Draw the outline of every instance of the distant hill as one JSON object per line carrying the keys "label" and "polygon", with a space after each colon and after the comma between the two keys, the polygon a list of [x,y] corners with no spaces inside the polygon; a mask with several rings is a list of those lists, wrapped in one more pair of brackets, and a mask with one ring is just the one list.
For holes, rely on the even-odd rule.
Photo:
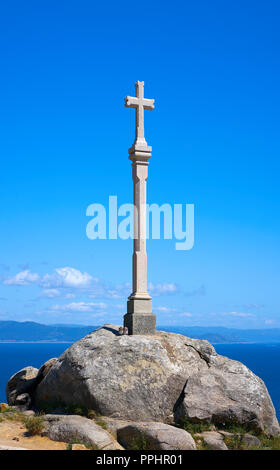
{"label": "distant hill", "polygon": [[185,327],[179,326],[177,327],[162,327],[163,331],[171,332],[173,331],[194,338],[201,339],[205,339],[212,343],[273,343],[280,342],[280,328],[270,329],[235,329],[223,327]]}
{"label": "distant hill", "polygon": [[0,341],[25,341],[29,342],[36,341],[46,341],[57,342],[62,341],[73,342],[78,340],[97,328],[96,326],[83,326],[79,325],[75,326],[67,326],[45,325],[33,322],[0,321]]}
{"label": "distant hill", "polygon": [[[67,325],[60,324],[52,325],[46,325],[33,322],[0,321],[0,341],[14,341],[19,342],[23,341],[30,342],[34,341],[59,342],[73,342],[78,340],[98,328],[98,326],[87,326],[71,324]],[[165,331],[179,333],[194,338],[207,340],[211,343],[238,343],[242,342],[247,343],[273,343],[280,342],[280,329],[255,329],[248,330],[234,329],[222,327],[187,327],[179,326],[175,327],[161,326],[157,328]]]}

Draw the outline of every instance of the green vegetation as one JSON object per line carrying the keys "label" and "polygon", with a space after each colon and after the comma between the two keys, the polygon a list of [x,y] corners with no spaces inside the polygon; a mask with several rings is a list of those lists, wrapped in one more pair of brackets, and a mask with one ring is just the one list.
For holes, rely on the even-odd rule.
{"label": "green vegetation", "polygon": [[101,419],[99,419],[95,421],[97,425],[101,427],[105,430],[107,430],[107,425],[105,421]]}
{"label": "green vegetation", "polygon": [[9,407],[4,410],[0,411],[0,422],[2,422],[6,420],[13,421],[23,421],[24,417],[24,414],[16,409],[11,407]]}
{"label": "green vegetation", "polygon": [[267,450],[265,449],[274,450],[280,450],[280,435],[270,438],[264,434],[260,434],[262,435],[258,435],[258,437],[261,442],[262,446],[259,448],[257,449]]}
{"label": "green vegetation", "polygon": [[40,415],[36,416],[28,417],[24,417],[23,421],[28,432],[31,436],[37,435],[41,435],[42,432],[44,428],[44,424],[43,417]]}
{"label": "green vegetation", "polygon": [[97,413],[93,410],[90,409],[89,411],[88,409],[87,416],[89,419],[96,419],[98,417],[98,413]]}
{"label": "green vegetation", "polygon": [[88,416],[88,412],[87,408],[83,407],[84,406],[74,405],[66,405],[64,408],[65,412],[68,414],[74,415],[78,415],[86,417]]}
{"label": "green vegetation", "polygon": [[211,450],[211,447],[205,442],[203,438],[196,436],[194,436],[194,439],[196,443],[197,449],[198,450]]}
{"label": "green vegetation", "polygon": [[[206,443],[201,436],[196,436],[206,431],[215,430],[225,431],[232,434],[224,437],[224,441],[229,450],[280,450],[280,435],[275,437],[268,437],[265,433],[261,433],[260,431],[251,429],[246,426],[242,426],[238,423],[233,421],[217,425],[213,430],[213,424],[198,422],[193,422],[186,420],[177,424],[177,426],[189,432],[195,440],[198,450],[210,450],[210,447]],[[261,446],[247,446],[243,440],[246,433],[256,436],[261,441]]]}
{"label": "green vegetation", "polygon": [[86,417],[90,419],[96,419],[99,415],[100,414],[91,409],[87,409],[86,407],[76,404],[66,404],[61,401],[57,400],[58,401],[48,401],[41,403],[40,403],[39,407],[41,411],[47,414],[55,411],[59,411],[63,414],[77,415]]}
{"label": "green vegetation", "polygon": [[210,423],[200,422],[192,422],[188,420],[185,420],[183,421],[177,425],[179,427],[190,433],[192,436],[196,434],[211,430],[212,427]]}
{"label": "green vegetation", "polygon": [[148,441],[147,443],[146,437],[144,433],[139,433],[138,435],[133,438],[131,443],[129,447],[129,450],[149,450],[148,445]]}
{"label": "green vegetation", "polygon": [[247,426],[242,426],[238,423],[235,421],[230,421],[232,422],[228,422],[221,424],[220,423],[217,427],[217,429],[225,431],[230,433],[237,434],[241,434],[243,435],[248,432],[252,434],[257,435],[257,432],[252,430]]}
{"label": "green vegetation", "polygon": [[75,444],[77,444],[84,445],[87,449],[92,450],[99,450],[97,445],[95,445],[87,441],[82,440],[77,434],[67,445],[66,450],[72,450],[72,446]]}
{"label": "green vegetation", "polygon": [[233,434],[233,436],[226,436],[224,441],[227,446],[229,450],[280,450],[280,436],[273,437],[269,437],[264,434],[259,434],[258,437],[261,443],[261,446],[252,446],[248,447],[243,441],[242,443],[243,435],[237,434]]}
{"label": "green vegetation", "polygon": [[229,450],[245,450],[245,446],[242,443],[243,435],[245,434],[239,434],[235,433],[231,436],[225,436],[224,441]]}
{"label": "green vegetation", "polygon": [[5,408],[1,408],[0,406],[0,414],[3,414],[9,412],[9,413],[17,411],[14,409],[16,408],[10,407],[5,404]]}

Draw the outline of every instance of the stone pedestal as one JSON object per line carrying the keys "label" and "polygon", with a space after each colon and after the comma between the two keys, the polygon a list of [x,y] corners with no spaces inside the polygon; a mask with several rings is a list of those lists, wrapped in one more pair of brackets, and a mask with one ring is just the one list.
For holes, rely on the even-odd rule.
{"label": "stone pedestal", "polygon": [[124,326],[128,328],[128,335],[156,335],[156,316],[153,314],[131,314],[127,313],[124,317]]}
{"label": "stone pedestal", "polygon": [[150,298],[143,299],[135,298],[134,299],[132,295],[127,302],[127,313],[124,317],[124,326],[128,328],[128,334],[132,335],[154,335],[156,332],[156,316],[152,312],[152,299]]}

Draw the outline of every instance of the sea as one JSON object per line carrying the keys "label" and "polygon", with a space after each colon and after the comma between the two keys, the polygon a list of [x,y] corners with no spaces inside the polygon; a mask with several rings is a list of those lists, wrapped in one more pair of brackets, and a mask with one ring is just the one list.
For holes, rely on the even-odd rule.
{"label": "sea", "polygon": [[[217,353],[242,362],[252,370],[257,375],[263,379],[267,387],[275,407],[278,419],[280,419],[280,343],[267,343],[263,344],[257,343],[232,343],[230,344],[214,344]],[[8,380],[13,374],[28,365],[39,368],[45,362],[49,359],[55,357],[59,357],[72,343],[13,343],[0,343],[0,402],[6,402],[5,388]]]}

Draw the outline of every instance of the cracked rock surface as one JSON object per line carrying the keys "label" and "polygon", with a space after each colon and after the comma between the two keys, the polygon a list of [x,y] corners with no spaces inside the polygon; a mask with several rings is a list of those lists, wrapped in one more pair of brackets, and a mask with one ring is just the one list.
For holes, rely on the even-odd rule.
{"label": "cracked rock surface", "polygon": [[40,403],[61,401],[66,404],[80,405],[109,417],[137,421],[159,421],[172,424],[175,415],[176,420],[208,421],[216,424],[235,421],[253,428],[265,430],[272,435],[279,433],[279,426],[275,416],[275,411],[264,383],[243,364],[218,355],[208,341],[194,339],[178,334],[159,331],[154,336],[119,336],[118,332],[119,326],[107,324],[78,341],[64,352],[53,365],[36,389],[35,396],[36,405],[40,408]]}
{"label": "cracked rock surface", "polygon": [[207,431],[202,433],[196,434],[196,437],[202,438],[205,444],[212,450],[228,450],[228,449],[224,442],[224,436],[218,432],[212,431]]}
{"label": "cracked rock surface", "polygon": [[44,435],[55,441],[71,442],[80,441],[84,443],[92,445],[96,448],[102,450],[121,450],[122,448],[115,440],[112,435],[94,422],[84,417],[75,415],[44,415],[44,424],[45,426],[43,435]]}
{"label": "cracked rock surface", "polygon": [[36,386],[37,382],[38,369],[30,366],[29,366],[22,369],[13,375],[9,380],[7,385],[6,390],[7,401],[10,406],[16,405],[16,401],[18,396],[26,393],[31,394]]}
{"label": "cracked rock surface", "polygon": [[118,440],[126,449],[162,450],[196,450],[196,445],[192,436],[184,430],[163,423],[155,422],[136,422],[120,427],[117,431],[117,436]]}

